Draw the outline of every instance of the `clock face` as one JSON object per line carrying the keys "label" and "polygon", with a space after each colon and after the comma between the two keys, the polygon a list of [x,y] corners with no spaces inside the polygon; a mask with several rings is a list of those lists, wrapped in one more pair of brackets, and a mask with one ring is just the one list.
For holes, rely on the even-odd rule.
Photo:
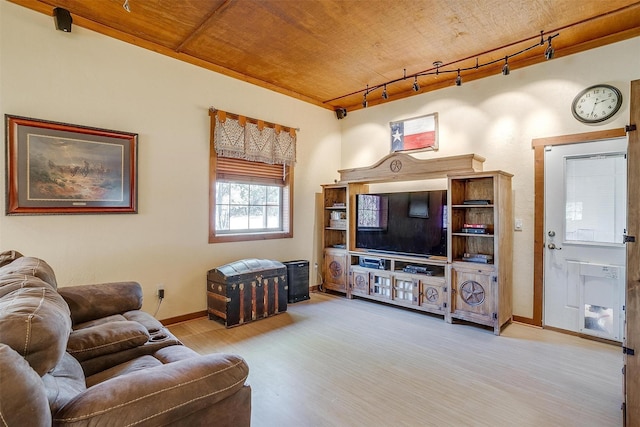
{"label": "clock face", "polygon": [[620,109],[622,102],[622,96],[620,91],[615,87],[608,85],[595,85],[581,91],[575,98],[572,104],[572,112],[575,118],[580,121],[586,123],[595,123],[604,121],[611,117]]}

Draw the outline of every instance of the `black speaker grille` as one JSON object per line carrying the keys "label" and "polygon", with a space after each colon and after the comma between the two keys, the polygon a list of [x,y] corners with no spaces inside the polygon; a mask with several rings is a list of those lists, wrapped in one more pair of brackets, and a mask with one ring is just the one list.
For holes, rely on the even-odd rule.
{"label": "black speaker grille", "polygon": [[297,260],[293,261],[288,261],[283,263],[287,268],[288,298],[288,302],[291,303],[309,299],[309,261],[303,260]]}

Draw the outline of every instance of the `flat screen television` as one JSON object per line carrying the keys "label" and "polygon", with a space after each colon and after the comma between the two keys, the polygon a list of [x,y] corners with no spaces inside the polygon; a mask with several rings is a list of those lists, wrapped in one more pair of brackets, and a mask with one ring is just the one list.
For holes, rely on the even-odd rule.
{"label": "flat screen television", "polygon": [[447,190],[428,191],[367,194],[359,194],[356,198],[356,224],[355,243],[356,249],[371,252],[406,255],[423,257],[447,255]]}

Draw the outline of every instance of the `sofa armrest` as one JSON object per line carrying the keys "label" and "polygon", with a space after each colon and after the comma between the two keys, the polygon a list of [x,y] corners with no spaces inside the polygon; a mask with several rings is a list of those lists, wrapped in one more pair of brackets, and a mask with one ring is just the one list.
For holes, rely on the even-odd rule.
{"label": "sofa armrest", "polygon": [[169,425],[195,412],[215,404],[239,391],[244,385],[248,375],[248,366],[240,356],[225,354],[212,354],[204,356],[195,357],[139,371],[111,379],[91,387],[82,393],[54,414],[54,424],[75,425],[111,425],[116,420],[123,425]]}
{"label": "sofa armrest", "polygon": [[140,284],[136,282],[115,282],[111,283],[71,286],[58,288],[59,293],[67,303],[69,307],[74,325],[96,319],[133,310],[139,310],[142,306],[142,290]]}

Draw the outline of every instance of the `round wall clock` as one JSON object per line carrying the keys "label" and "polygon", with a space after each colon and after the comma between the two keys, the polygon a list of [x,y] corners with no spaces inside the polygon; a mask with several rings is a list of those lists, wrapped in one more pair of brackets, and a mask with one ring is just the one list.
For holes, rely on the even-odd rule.
{"label": "round wall clock", "polygon": [[587,88],[583,90],[574,98],[571,109],[574,117],[578,120],[584,123],[596,123],[604,121],[615,115],[622,105],[622,94],[616,87],[604,84],[599,84]]}

